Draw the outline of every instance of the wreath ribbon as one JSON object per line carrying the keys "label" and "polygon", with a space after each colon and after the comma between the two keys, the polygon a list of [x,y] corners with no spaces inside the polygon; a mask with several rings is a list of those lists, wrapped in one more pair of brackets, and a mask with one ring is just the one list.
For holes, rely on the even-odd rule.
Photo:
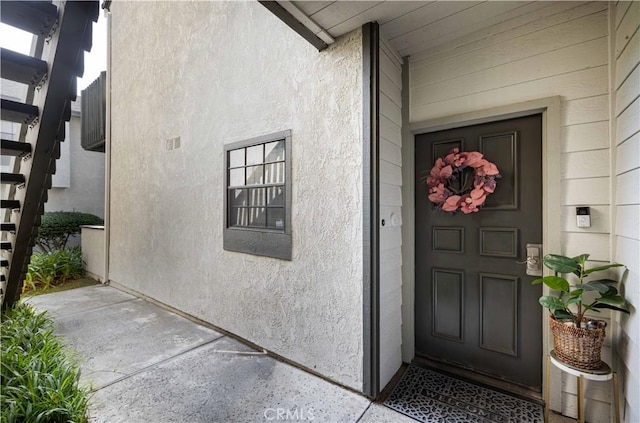
{"label": "wreath ribbon", "polygon": [[494,192],[496,187],[496,179],[501,177],[497,165],[485,159],[482,153],[476,151],[466,152],[460,152],[458,148],[454,148],[446,155],[437,159],[425,181],[428,188],[428,198],[437,208],[449,212],[455,212],[459,209],[465,214],[478,212],[481,206],[485,203],[487,196]]}

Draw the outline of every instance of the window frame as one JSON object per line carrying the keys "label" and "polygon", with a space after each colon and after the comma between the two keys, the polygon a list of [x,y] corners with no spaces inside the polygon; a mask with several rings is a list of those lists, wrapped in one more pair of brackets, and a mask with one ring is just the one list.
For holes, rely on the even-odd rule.
{"label": "window frame", "polygon": [[[224,145],[223,169],[224,173],[224,210],[223,233],[223,250],[277,258],[291,261],[292,251],[291,222],[291,130],[285,130]],[[260,227],[239,227],[230,225],[229,206],[229,197],[230,151],[242,148],[246,148],[257,145],[265,144],[284,139],[284,151],[285,155],[284,162],[284,199],[283,203],[285,224],[283,230]]]}

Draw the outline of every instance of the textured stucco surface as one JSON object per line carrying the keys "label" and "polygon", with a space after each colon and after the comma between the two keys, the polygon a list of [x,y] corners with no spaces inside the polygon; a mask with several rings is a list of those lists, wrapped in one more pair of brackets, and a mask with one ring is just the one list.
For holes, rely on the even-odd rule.
{"label": "textured stucco surface", "polygon": [[[360,30],[346,35],[321,54],[257,2],[113,2],[112,7],[112,153],[110,279],[209,322],[355,389],[362,389],[362,43]],[[223,207],[223,145],[286,129],[292,129],[292,262],[222,250]],[[180,136],[180,149],[167,150],[165,140]]]}
{"label": "textured stucco surface", "polygon": [[105,234],[104,226],[83,226],[81,229],[81,242],[82,256],[85,263],[85,272],[90,276],[102,281],[104,280],[104,264],[105,258],[104,251],[105,247],[104,243],[105,239]]}

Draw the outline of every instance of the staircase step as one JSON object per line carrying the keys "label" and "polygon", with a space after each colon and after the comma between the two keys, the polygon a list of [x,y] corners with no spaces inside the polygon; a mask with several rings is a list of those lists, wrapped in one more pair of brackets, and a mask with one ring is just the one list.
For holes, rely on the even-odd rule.
{"label": "staircase step", "polygon": [[3,185],[4,184],[24,184],[25,182],[25,178],[23,174],[17,173],[10,173],[2,172],[0,175],[0,179]]}
{"label": "staircase step", "polygon": [[35,57],[21,54],[4,48],[0,48],[1,76],[2,78],[35,86],[39,84],[47,73],[47,63]]}
{"label": "staircase step", "polygon": [[78,92],[77,88],[77,84],[78,78],[74,78],[72,81],[70,91],[68,96],[68,100],[69,100],[72,102],[77,100],[77,92]]}
{"label": "staircase step", "polygon": [[[71,101],[69,100],[67,100],[65,104],[63,116],[63,120],[66,121],[70,121],[71,115]],[[60,133],[60,131],[57,132]]]}
{"label": "staircase step", "polygon": [[20,201],[16,200],[0,200],[0,208],[5,209],[20,209]]}
{"label": "staircase step", "polygon": [[[10,307],[20,298],[20,289],[37,231],[37,225],[44,210],[42,200],[47,198],[46,191],[51,185],[51,176],[48,171],[59,154],[59,143],[56,138],[63,138],[64,133],[60,129],[72,113],[67,101],[75,96],[76,89],[72,89],[77,74],[82,73],[84,50],[88,50],[91,42],[91,20],[97,20],[100,5],[99,1],[55,1],[55,5],[43,1],[33,2],[24,1],[20,2],[3,2],[2,21],[10,25],[36,32],[40,35],[53,35],[52,41],[44,51],[48,69],[47,82],[34,97],[34,106],[2,100],[2,119],[22,123],[30,123],[33,127],[26,133],[32,148],[31,157],[27,165],[30,169],[29,173],[25,172],[26,183],[24,189],[20,191],[20,201],[2,200],[2,207],[19,207],[21,213],[15,226],[15,234],[11,239],[11,263],[6,276],[8,281],[2,307]],[[32,103],[31,98],[24,103]],[[35,58],[41,55],[33,54]]]}
{"label": "staircase step", "polygon": [[24,156],[31,153],[32,149],[30,143],[2,139],[0,142],[1,155],[6,156],[12,156],[19,157]]}
{"label": "staircase step", "polygon": [[57,141],[64,142],[66,138],[66,126],[63,122],[58,129],[58,132],[56,138]]}
{"label": "staircase step", "polygon": [[6,99],[0,99],[1,112],[2,112],[1,116],[2,120],[6,120],[23,124],[31,124],[38,116],[38,108],[35,106]]}
{"label": "staircase step", "polygon": [[58,19],[58,12],[57,7],[50,2],[44,1],[8,1],[2,3],[2,8],[1,21],[6,24],[10,25],[39,36],[45,36],[49,34],[56,23]]}
{"label": "staircase step", "polygon": [[0,249],[3,250],[10,251],[12,250],[12,246],[11,242],[5,241],[4,241],[0,243]]}
{"label": "staircase step", "polygon": [[72,68],[74,73],[79,76],[83,74],[84,70],[84,55],[81,51],[90,51],[92,43],[92,23],[97,21],[99,14],[99,2],[93,2],[86,1],[82,2],[73,2],[76,8],[75,12],[88,18],[84,21],[78,20],[68,27],[69,31],[74,34],[73,40],[69,42],[68,47],[60,57],[60,61],[66,64]]}
{"label": "staircase step", "polygon": [[1,227],[0,230],[2,231],[11,232],[15,232],[15,230],[16,228],[14,223],[1,223]]}
{"label": "staircase step", "polygon": [[9,261],[5,259],[1,259],[0,262],[0,267],[8,267],[9,265]]}

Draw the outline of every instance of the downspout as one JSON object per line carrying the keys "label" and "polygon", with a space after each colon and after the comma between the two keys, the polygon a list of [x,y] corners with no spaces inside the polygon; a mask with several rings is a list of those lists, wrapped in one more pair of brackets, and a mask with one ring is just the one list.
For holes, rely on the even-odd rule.
{"label": "downspout", "polygon": [[106,127],[105,140],[105,200],[104,223],[104,259],[103,284],[109,284],[110,280],[109,272],[110,246],[110,210],[111,168],[111,70],[112,34],[110,5],[111,1],[103,3],[104,15],[107,20],[107,61],[106,84],[106,110],[105,123]]}

